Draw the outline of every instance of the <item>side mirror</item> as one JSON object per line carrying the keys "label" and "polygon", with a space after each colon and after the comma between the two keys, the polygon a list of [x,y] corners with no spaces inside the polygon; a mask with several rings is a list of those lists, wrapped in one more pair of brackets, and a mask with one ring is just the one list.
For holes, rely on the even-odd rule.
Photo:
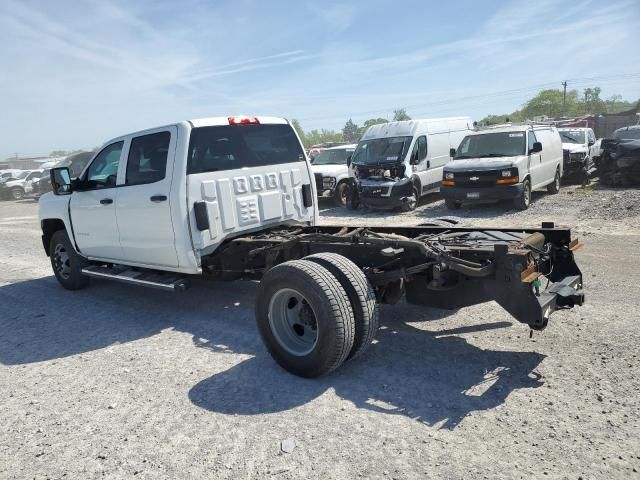
{"label": "side mirror", "polygon": [[50,173],[50,177],[52,186],[52,190],[55,195],[66,195],[71,193],[71,179],[68,167],[59,167],[51,169]]}
{"label": "side mirror", "polygon": [[532,147],[530,151],[532,153],[537,153],[542,151],[542,146],[541,142],[534,142]]}
{"label": "side mirror", "polygon": [[450,152],[449,150],[450,156],[451,158],[455,157],[456,153],[456,149],[454,148],[450,148]]}
{"label": "side mirror", "polygon": [[595,143],[595,141],[593,140],[589,140],[588,142],[588,146],[593,146]]}
{"label": "side mirror", "polygon": [[347,166],[350,167],[352,162],[352,154],[351,154],[347,156],[346,161]]}

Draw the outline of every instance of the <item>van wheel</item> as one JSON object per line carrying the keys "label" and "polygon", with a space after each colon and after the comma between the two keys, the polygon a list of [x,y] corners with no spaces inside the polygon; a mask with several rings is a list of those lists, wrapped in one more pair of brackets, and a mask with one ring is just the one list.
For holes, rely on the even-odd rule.
{"label": "van wheel", "polygon": [[453,210],[457,210],[461,208],[461,203],[452,199],[445,199],[445,205],[447,209]]}
{"label": "van wheel", "polygon": [[50,242],[50,259],[53,271],[58,281],[65,289],[72,290],[78,290],[86,287],[89,283],[90,279],[81,273],[82,268],[88,264],[87,260],[75,251],[65,230],[58,230],[52,236]]}
{"label": "van wheel", "polygon": [[403,204],[401,209],[405,212],[414,211],[417,207],[420,197],[420,193],[417,187],[414,185],[412,189],[412,196],[407,198],[407,202]]}
{"label": "van wheel", "polygon": [[552,194],[556,194],[559,192],[561,179],[560,178],[560,173],[559,169],[557,169],[555,174],[554,181],[550,184],[547,187],[548,193]]}
{"label": "van wheel", "polygon": [[264,275],[260,284],[256,300],[256,320],[261,337],[273,359],[286,370],[298,376],[311,378],[326,374],[340,366],[348,356],[353,346],[355,331],[353,311],[347,294],[337,278],[320,264],[306,260],[293,260],[275,266]]}
{"label": "van wheel", "polygon": [[375,292],[361,269],[349,259],[341,255],[333,253],[320,253],[303,258],[320,264],[335,276],[343,287],[349,298],[353,312],[355,324],[355,333],[353,345],[347,359],[355,358],[362,354],[369,346],[377,333],[379,322],[379,315]]}
{"label": "van wheel", "polygon": [[349,187],[347,183],[343,181],[343,182],[339,183],[336,188],[334,193],[333,200],[337,206],[346,207],[349,193]]}
{"label": "van wheel", "polygon": [[523,187],[522,191],[519,196],[514,199],[514,203],[515,207],[519,210],[524,210],[528,209],[530,204],[531,198],[531,185],[529,179],[525,179],[523,183]]}

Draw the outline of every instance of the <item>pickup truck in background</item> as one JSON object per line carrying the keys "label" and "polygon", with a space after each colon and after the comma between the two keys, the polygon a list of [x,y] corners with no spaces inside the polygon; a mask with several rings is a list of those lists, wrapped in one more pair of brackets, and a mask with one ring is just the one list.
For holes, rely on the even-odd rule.
{"label": "pickup truck in background", "polygon": [[595,169],[592,152],[592,149],[596,142],[595,134],[591,128],[569,127],[557,128],[562,142],[563,156],[563,179],[571,181],[587,182],[590,175]]}
{"label": "pickup truck in background", "polygon": [[326,196],[332,198],[335,204],[339,206],[346,206],[347,199],[350,185],[349,180],[349,169],[347,164],[349,159],[355,150],[356,145],[354,144],[327,148],[318,153],[314,159],[312,169],[314,174],[317,192],[320,197]]}
{"label": "pickup truck in background", "polygon": [[495,300],[518,321],[540,331],[546,327],[553,311],[583,304],[582,276],[572,253],[580,246],[567,230],[543,223],[542,228],[380,227],[318,226],[317,194],[311,165],[291,124],[283,118],[242,116],[191,120],[126,135],[107,141],[76,179],[65,166],[51,169],[52,192],[40,197],[39,208],[43,244],[59,284],[70,290],[85,288],[93,277],[177,292],[186,288],[192,276],[231,280],[243,277],[260,279],[255,308],[258,330],[272,357],[289,372],[311,378],[333,371],[346,360],[362,354],[373,339],[378,328],[378,303],[396,303],[405,295],[409,303],[453,309]]}

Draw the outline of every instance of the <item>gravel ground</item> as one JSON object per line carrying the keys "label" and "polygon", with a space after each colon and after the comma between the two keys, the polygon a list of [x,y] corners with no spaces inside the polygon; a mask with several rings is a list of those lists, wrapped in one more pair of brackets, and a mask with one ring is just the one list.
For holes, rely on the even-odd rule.
{"label": "gravel ground", "polygon": [[[468,225],[538,225],[545,219],[573,227],[585,244],[577,256],[586,280],[587,305],[553,315],[548,330],[532,335],[493,302],[452,312],[401,305],[382,308],[382,326],[371,351],[324,379],[304,380],[285,373],[269,358],[253,323],[254,282],[216,283],[200,281],[184,294],[172,296],[156,291],[97,281],[88,289],[69,293],[57,285],[41,246],[36,202],[0,202],[0,478],[219,478],[332,479],[373,478],[640,478],[638,353],[640,309],[640,191],[566,187],[557,195],[537,194],[530,210],[518,213],[507,206],[480,206],[455,212]],[[358,224],[417,224],[439,216],[451,216],[437,197],[430,198],[411,214],[359,213],[325,207],[322,214],[325,223]]]}

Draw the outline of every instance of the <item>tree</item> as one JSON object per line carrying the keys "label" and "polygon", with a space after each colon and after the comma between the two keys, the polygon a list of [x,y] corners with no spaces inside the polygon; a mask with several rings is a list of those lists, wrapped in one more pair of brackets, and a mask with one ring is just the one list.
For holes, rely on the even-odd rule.
{"label": "tree", "polygon": [[351,117],[346,123],[342,130],[342,136],[344,140],[350,142],[354,143],[358,141],[361,135],[359,129],[358,125],[353,122]]}
{"label": "tree", "polygon": [[323,129],[319,130],[315,129],[305,134],[305,139],[306,141],[305,146],[308,147],[318,144],[328,142],[338,142],[342,140],[342,132],[336,132],[331,130]]}
{"label": "tree", "polygon": [[563,106],[563,91],[558,89],[544,90],[527,102],[522,110],[522,116],[526,119],[533,119],[540,116],[559,117],[566,115],[570,115],[575,114],[578,94],[576,90],[568,91],[566,95],[566,106]]}
{"label": "tree", "polygon": [[292,119],[291,123],[300,138],[301,142],[302,140],[303,145],[308,146],[307,144],[306,137],[305,133],[300,124],[299,120],[296,119]]}
{"label": "tree", "polygon": [[393,117],[393,121],[400,121],[411,120],[411,117],[409,116],[404,108],[400,108],[398,109],[393,111],[394,115]]}

